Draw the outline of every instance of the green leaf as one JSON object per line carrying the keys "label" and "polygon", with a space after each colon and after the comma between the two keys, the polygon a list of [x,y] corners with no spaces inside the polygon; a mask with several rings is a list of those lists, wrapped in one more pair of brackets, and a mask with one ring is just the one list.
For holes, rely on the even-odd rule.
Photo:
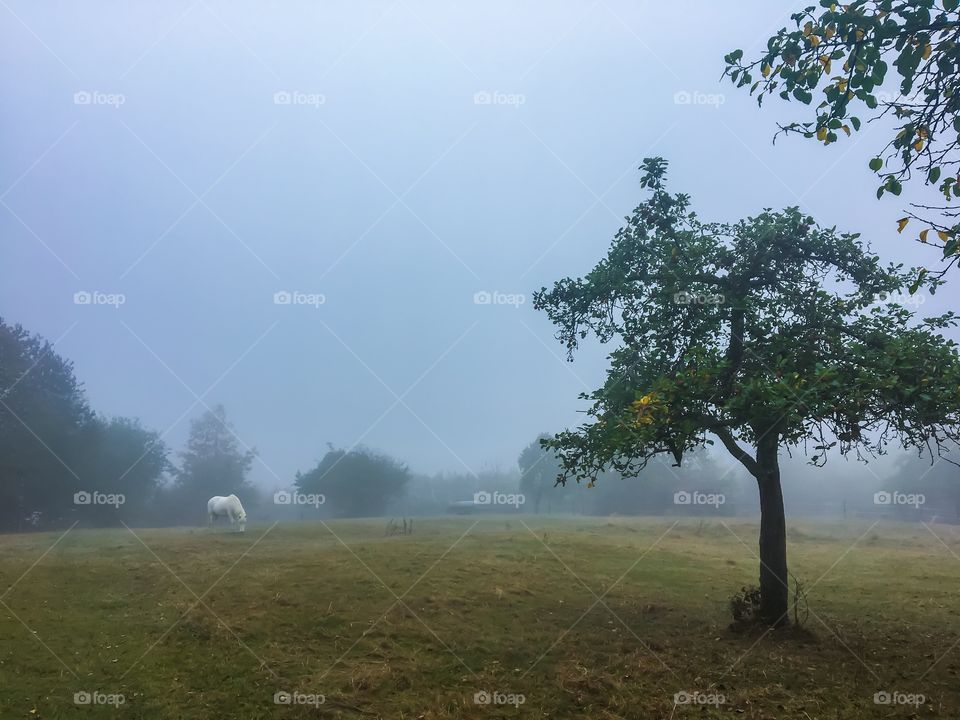
{"label": "green leaf", "polygon": [[927,273],[927,269],[922,269],[919,273],[912,284],[910,286],[908,290],[911,295],[915,294],[923,282]]}
{"label": "green leaf", "polygon": [[877,157],[870,160],[869,164],[869,168],[875,172],[880,170],[883,166],[883,162],[881,158]]}

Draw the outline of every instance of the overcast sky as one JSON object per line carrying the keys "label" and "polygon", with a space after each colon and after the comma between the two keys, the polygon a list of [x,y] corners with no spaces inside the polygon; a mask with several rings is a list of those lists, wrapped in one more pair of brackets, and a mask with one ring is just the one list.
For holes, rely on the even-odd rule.
{"label": "overcast sky", "polygon": [[[730,2],[537,2],[228,2],[78,3],[5,0],[0,9],[0,134],[0,315],[54,340],[85,383],[92,406],[105,414],[139,416],[179,451],[192,418],[217,402],[225,405],[241,439],[261,452],[253,478],[271,487],[283,484],[320,458],[328,442],[347,448],[359,442],[391,453],[420,471],[508,468],[533,436],[578,422],[578,393],[602,381],[606,348],[587,348],[568,365],[547,321],[531,308],[531,292],[563,276],[583,274],[601,257],[624,216],[644,198],[636,168],[644,156],[665,156],[673,190],[688,192],[702,217],[731,221],[766,208],[800,204],[822,224],[859,231],[886,260],[934,265],[936,255],[894,232],[904,199],[876,200],[867,161],[886,139],[875,125],[827,149],[799,139],[772,140],[776,120],[791,109],[774,103],[759,112],[754,100],[720,81],[726,51],[756,48],[804,2]],[[931,313],[947,309],[946,291],[921,306]],[[98,293],[90,304],[76,304],[75,293]],[[288,305],[274,299],[283,292],[298,293]]]}

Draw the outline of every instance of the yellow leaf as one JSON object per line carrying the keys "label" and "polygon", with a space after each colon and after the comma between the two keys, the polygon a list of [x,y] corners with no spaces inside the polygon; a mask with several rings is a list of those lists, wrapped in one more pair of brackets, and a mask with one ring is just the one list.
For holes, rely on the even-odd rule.
{"label": "yellow leaf", "polygon": [[944,231],[938,231],[938,235],[941,241],[946,242],[949,238],[950,237],[948,233]]}
{"label": "yellow leaf", "polygon": [[848,81],[844,78],[840,78],[837,83],[838,90],[842,92],[847,90]]}
{"label": "yellow leaf", "polygon": [[821,127],[816,134],[817,139],[824,142],[826,141],[828,133],[827,127]]}
{"label": "yellow leaf", "polygon": [[856,32],[856,40],[859,41],[863,40],[863,39],[865,35],[863,31],[858,29]]}
{"label": "yellow leaf", "polygon": [[802,33],[804,37],[808,36],[812,33],[813,25],[812,21],[809,21],[804,25]]}
{"label": "yellow leaf", "polygon": [[932,53],[932,45],[929,43],[927,43],[924,48],[922,56],[924,60],[929,59]]}
{"label": "yellow leaf", "polygon": [[848,125],[844,124],[843,126],[842,124],[842,129],[846,134],[849,137],[851,135],[851,131]]}
{"label": "yellow leaf", "polygon": [[913,148],[918,152],[922,151],[922,150],[924,146],[924,142],[921,138],[920,140],[913,144]]}
{"label": "yellow leaf", "polygon": [[929,230],[930,229],[925,229],[920,232],[919,237],[919,238],[922,243],[926,243],[927,241],[927,237]]}
{"label": "yellow leaf", "polygon": [[834,36],[836,32],[835,26],[831,25],[826,27],[824,32],[825,36],[828,40]]}
{"label": "yellow leaf", "polygon": [[808,37],[811,44],[813,47],[817,47],[820,43],[820,38],[814,35],[812,35]]}
{"label": "yellow leaf", "polygon": [[903,217],[897,221],[898,227],[898,233],[902,233],[903,229],[905,228],[909,221],[909,217]]}
{"label": "yellow leaf", "polygon": [[761,68],[761,72],[763,77],[765,78],[769,76],[771,71],[771,69],[769,65],[765,63],[764,63]]}

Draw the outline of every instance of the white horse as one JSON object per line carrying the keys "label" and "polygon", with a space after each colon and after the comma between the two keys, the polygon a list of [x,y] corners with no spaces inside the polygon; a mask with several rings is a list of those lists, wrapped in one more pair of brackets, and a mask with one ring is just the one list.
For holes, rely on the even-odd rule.
{"label": "white horse", "polygon": [[241,504],[239,498],[234,494],[227,496],[213,496],[208,502],[208,510],[209,526],[213,526],[215,517],[221,516],[225,516],[229,518],[231,526],[237,525],[240,532],[244,532],[245,528],[246,514]]}

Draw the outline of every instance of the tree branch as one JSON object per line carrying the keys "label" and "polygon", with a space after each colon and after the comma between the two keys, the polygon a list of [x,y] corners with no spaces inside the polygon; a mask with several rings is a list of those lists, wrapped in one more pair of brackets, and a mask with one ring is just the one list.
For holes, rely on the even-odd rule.
{"label": "tree branch", "polygon": [[724,445],[734,458],[741,462],[744,466],[754,477],[758,477],[760,470],[759,465],[753,457],[737,444],[736,440],[726,427],[720,425],[710,426],[710,431],[719,438]]}

